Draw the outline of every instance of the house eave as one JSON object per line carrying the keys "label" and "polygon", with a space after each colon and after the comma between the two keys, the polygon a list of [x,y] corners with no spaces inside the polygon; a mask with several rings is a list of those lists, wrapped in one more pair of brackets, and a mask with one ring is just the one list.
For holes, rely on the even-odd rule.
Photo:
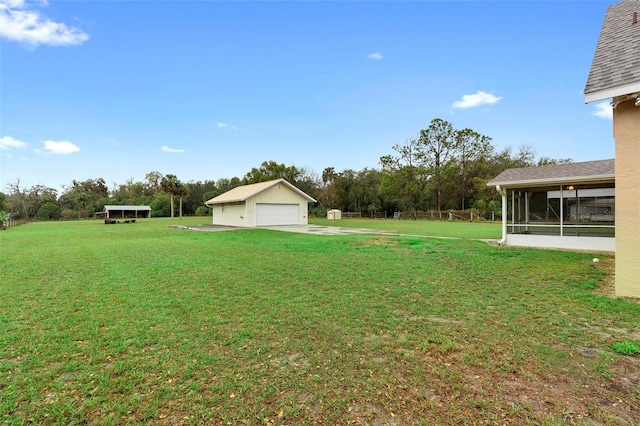
{"label": "house eave", "polygon": [[585,102],[586,104],[606,99],[614,98],[619,96],[628,95],[640,92],[640,81],[595,91],[589,93],[585,93]]}
{"label": "house eave", "polygon": [[239,203],[247,201],[245,197],[245,199],[241,199],[237,198],[239,199],[229,199],[218,201],[214,201],[210,200],[206,202],[205,203],[206,206],[210,206],[214,205],[223,204]]}

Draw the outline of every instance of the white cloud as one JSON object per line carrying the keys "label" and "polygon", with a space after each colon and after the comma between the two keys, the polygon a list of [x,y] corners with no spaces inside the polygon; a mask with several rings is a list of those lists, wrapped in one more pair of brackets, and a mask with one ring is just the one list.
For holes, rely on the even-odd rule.
{"label": "white cloud", "polygon": [[69,141],[56,141],[48,140],[44,142],[44,148],[35,150],[36,152],[40,153],[44,151],[50,154],[69,154],[80,151],[80,148],[76,145]]}
{"label": "white cloud", "polygon": [[235,130],[239,129],[236,126],[228,124],[229,123],[221,122],[217,122],[217,127],[220,128],[231,128]]}
{"label": "white cloud", "polygon": [[592,113],[592,115],[605,119],[612,120],[613,118],[613,109],[609,101],[604,101],[606,102],[601,102],[594,105],[594,110]]}
{"label": "white cloud", "polygon": [[469,95],[463,95],[462,100],[454,102],[452,105],[453,108],[462,109],[472,108],[483,105],[491,105],[496,103],[503,99],[502,97],[498,97],[492,94],[480,91],[477,92],[477,93]]}
{"label": "white cloud", "polygon": [[171,148],[165,145],[160,148],[162,151],[172,153],[182,153],[186,150],[182,149],[177,149]]}
{"label": "white cloud", "polygon": [[23,43],[31,47],[35,47],[41,44],[55,46],[65,46],[81,44],[90,37],[81,30],[73,27],[69,27],[63,23],[54,22],[43,16],[38,12],[30,9],[24,0],[0,0],[0,38],[4,38],[12,41]]}
{"label": "white cloud", "polygon": [[24,142],[13,138],[14,137],[7,136],[3,136],[5,137],[0,138],[0,150],[5,150],[25,148],[28,145]]}
{"label": "white cloud", "polygon": [[366,56],[368,57],[368,58],[376,60],[380,60],[384,58],[384,56],[379,52],[374,52],[376,53],[372,53]]}

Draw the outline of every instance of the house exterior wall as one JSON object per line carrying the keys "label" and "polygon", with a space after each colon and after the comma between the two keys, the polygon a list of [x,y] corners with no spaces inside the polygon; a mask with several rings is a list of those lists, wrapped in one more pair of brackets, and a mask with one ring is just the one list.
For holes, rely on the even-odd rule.
{"label": "house exterior wall", "polygon": [[218,225],[244,227],[247,223],[245,203],[228,203],[224,204],[216,204],[212,206],[212,217],[213,215],[212,224]]}
{"label": "house exterior wall", "polygon": [[640,297],[640,187],[637,173],[640,169],[640,107],[635,107],[632,99],[619,104],[614,110],[614,128],[616,168],[616,246],[615,279],[616,296]]}
{"label": "house exterior wall", "polygon": [[256,204],[264,203],[277,204],[300,204],[300,224],[308,224],[308,203],[307,199],[283,184],[277,184],[247,199],[247,224],[243,226],[248,226],[252,227],[256,226],[256,218],[255,214],[256,210]]}

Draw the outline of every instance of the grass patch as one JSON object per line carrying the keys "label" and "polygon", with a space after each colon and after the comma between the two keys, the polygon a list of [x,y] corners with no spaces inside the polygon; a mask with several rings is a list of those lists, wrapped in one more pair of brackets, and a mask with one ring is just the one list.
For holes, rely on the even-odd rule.
{"label": "grass patch", "polygon": [[226,232],[195,232],[168,228],[189,220],[145,219],[132,225],[106,226],[97,221],[35,223],[0,232],[0,326],[0,419],[7,424],[71,424],[180,423],[205,424],[441,424],[460,423],[561,424],[585,416],[607,419],[607,424],[639,422],[640,395],[635,358],[592,355],[614,353],[611,345],[639,332],[640,305],[595,295],[588,289],[600,276],[590,254],[489,246],[479,241],[357,235],[320,236],[255,229]]}
{"label": "grass patch", "polygon": [[350,219],[330,220],[319,218],[311,218],[308,223],[326,226],[331,226],[374,229],[393,233],[409,235],[434,236],[468,239],[501,239],[501,224],[498,222],[493,223],[487,222],[436,221],[424,220],[413,220],[405,219],[401,220],[387,219]]}
{"label": "grass patch", "polygon": [[640,353],[640,346],[632,342],[627,341],[623,342],[619,342],[612,345],[612,349],[617,353],[629,356],[633,356]]}

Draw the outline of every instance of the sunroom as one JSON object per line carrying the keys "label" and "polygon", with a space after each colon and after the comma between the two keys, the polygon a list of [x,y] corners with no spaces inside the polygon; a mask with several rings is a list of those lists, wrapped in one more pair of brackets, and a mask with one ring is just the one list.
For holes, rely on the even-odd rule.
{"label": "sunroom", "polygon": [[533,167],[508,169],[489,182],[487,186],[494,186],[502,198],[502,238],[500,243],[504,245],[615,252],[615,178],[614,159]]}

